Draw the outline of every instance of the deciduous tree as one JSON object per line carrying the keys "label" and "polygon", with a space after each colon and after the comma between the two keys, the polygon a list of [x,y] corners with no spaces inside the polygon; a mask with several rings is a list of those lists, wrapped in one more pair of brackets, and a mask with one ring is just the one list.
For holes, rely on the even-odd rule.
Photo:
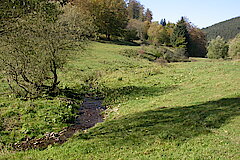
{"label": "deciduous tree", "polygon": [[96,24],[98,28],[100,33],[106,35],[107,39],[110,39],[110,36],[113,35],[117,35],[117,36],[122,34],[127,24],[128,20],[126,6],[126,4],[124,0],[91,0],[92,4],[93,4],[90,9],[91,13],[95,16],[95,24]]}
{"label": "deciduous tree", "polygon": [[228,55],[228,46],[225,40],[219,36],[215,39],[211,40],[208,47],[207,48],[208,52],[207,54],[208,58],[215,59],[226,58]]}
{"label": "deciduous tree", "polygon": [[154,44],[156,46],[160,45],[159,39],[160,37],[159,38],[160,34],[159,36],[160,31],[163,29],[163,26],[158,24],[158,22],[154,22],[152,23],[151,23],[149,28],[148,31],[148,35],[150,43]]}
{"label": "deciduous tree", "polygon": [[188,47],[188,53],[190,57],[205,57],[207,53],[207,49],[206,48],[207,43],[206,36],[202,30],[189,23],[188,22],[187,27],[189,35],[189,39],[187,47]]}
{"label": "deciduous tree", "polygon": [[240,59],[240,34],[239,34],[230,42],[229,49],[229,56],[230,56],[235,59]]}
{"label": "deciduous tree", "polygon": [[147,21],[143,22],[139,20],[135,19],[131,19],[131,21],[130,19],[127,27],[128,30],[135,30],[137,33],[137,37],[141,40],[143,41],[147,39],[147,33],[149,26],[149,22]]}
{"label": "deciduous tree", "polygon": [[155,23],[151,23],[148,32],[149,39],[151,43],[157,46],[162,45],[166,45],[167,47],[170,43],[170,37],[172,33],[172,29],[169,25],[168,28],[166,25],[165,27],[160,24],[157,23],[159,22],[153,22]]}
{"label": "deciduous tree", "polygon": [[56,21],[49,21],[46,11],[31,13],[19,19],[15,22],[8,25],[11,31],[4,32],[0,39],[1,48],[0,51],[0,67],[7,79],[11,88],[19,95],[27,97],[33,97],[41,95],[44,92],[52,93],[56,91],[57,85],[60,83],[58,77],[58,69],[62,68],[66,61],[69,54],[68,50],[69,50],[77,46],[82,49],[84,43],[91,34],[93,30],[93,20],[78,8],[70,6],[64,10],[65,14],[59,15]]}

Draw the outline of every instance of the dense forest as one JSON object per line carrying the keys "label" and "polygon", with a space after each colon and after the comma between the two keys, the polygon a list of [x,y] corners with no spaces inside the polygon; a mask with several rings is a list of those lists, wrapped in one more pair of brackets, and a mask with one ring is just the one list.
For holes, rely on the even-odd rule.
{"label": "dense forest", "polygon": [[216,38],[217,36],[221,36],[222,37],[226,40],[233,39],[239,32],[240,34],[240,17],[236,17],[229,20],[224,21],[213,25],[209,27],[203,29],[203,30],[206,34],[207,35],[207,39],[210,40]]}

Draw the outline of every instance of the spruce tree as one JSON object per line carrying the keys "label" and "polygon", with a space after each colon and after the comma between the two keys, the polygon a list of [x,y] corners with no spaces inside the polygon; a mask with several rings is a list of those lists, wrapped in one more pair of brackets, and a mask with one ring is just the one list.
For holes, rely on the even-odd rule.
{"label": "spruce tree", "polygon": [[166,26],[166,24],[167,24],[165,19],[162,19],[160,22],[160,23],[162,26]]}
{"label": "spruce tree", "polygon": [[152,19],[151,20],[152,17],[152,13],[149,9],[146,11],[149,17],[146,17],[145,9],[143,5],[141,3],[136,0],[129,0],[127,7],[128,17],[130,19],[135,19],[139,20],[143,22],[143,21],[148,20],[147,18],[149,18],[151,21]]}
{"label": "spruce tree", "polygon": [[131,19],[139,19],[140,15],[141,8],[141,4],[135,0],[129,0],[128,6],[127,8],[128,14],[128,18]]}
{"label": "spruce tree", "polygon": [[189,57],[188,56],[188,51],[187,51],[189,38],[189,34],[187,28],[186,22],[183,16],[180,21],[178,21],[175,27],[172,35],[170,40],[173,47],[184,48],[186,48],[186,52],[185,56]]}
{"label": "spruce tree", "polygon": [[153,18],[153,16],[152,12],[148,7],[145,14],[145,17],[146,21],[151,22]]}

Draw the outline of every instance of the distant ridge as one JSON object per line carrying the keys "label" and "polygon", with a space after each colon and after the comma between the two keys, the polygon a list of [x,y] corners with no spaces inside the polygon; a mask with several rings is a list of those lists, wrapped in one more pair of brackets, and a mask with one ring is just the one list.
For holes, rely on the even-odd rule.
{"label": "distant ridge", "polygon": [[228,40],[234,38],[239,32],[240,34],[240,16],[218,23],[206,28],[203,28],[203,30],[207,35],[207,39],[210,40],[214,38],[215,38],[220,35],[222,37],[226,40]]}

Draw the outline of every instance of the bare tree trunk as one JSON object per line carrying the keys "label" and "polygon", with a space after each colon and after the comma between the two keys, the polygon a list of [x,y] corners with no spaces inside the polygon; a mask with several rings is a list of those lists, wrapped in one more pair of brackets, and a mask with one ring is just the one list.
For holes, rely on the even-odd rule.
{"label": "bare tree trunk", "polygon": [[57,67],[55,62],[53,59],[52,63],[52,67],[51,71],[53,74],[53,80],[52,87],[51,85],[49,92],[50,90],[50,94],[55,95],[57,95],[59,91],[57,87],[60,82],[59,80],[58,82]]}
{"label": "bare tree trunk", "polygon": [[110,42],[111,38],[111,35],[107,33],[106,36],[107,40],[109,40]]}

